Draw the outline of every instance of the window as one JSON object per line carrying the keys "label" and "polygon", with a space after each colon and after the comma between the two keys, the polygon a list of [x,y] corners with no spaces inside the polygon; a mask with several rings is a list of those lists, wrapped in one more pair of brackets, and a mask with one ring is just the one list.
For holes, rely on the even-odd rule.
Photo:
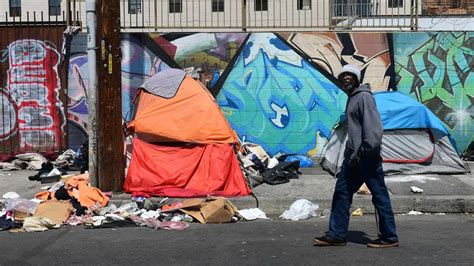
{"label": "window", "polygon": [[21,16],[21,0],[9,0],[10,10],[10,17],[14,17]]}
{"label": "window", "polygon": [[56,15],[60,15],[61,13],[61,0],[49,0],[49,15],[51,16]]}
{"label": "window", "polygon": [[128,13],[131,14],[137,14],[141,13],[141,0],[129,0],[128,3]]}
{"label": "window", "polygon": [[255,4],[255,11],[268,11],[268,0],[254,0],[256,1]]}
{"label": "window", "polygon": [[388,7],[391,8],[398,8],[403,7],[403,0],[389,0],[388,3]]}
{"label": "window", "polygon": [[212,12],[224,12],[224,0],[212,0]]}
{"label": "window", "polygon": [[338,17],[355,16],[366,16],[371,15],[371,9],[372,7],[371,0],[335,0],[333,6],[333,12],[334,16]]}
{"label": "window", "polygon": [[310,10],[311,8],[311,0],[298,0],[297,5],[297,9],[300,10]]}
{"label": "window", "polygon": [[169,13],[181,13],[182,11],[182,0],[169,0]]}

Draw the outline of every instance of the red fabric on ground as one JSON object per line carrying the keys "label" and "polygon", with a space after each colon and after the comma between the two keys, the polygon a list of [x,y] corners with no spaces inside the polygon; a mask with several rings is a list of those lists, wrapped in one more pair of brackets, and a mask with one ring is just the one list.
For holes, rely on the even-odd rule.
{"label": "red fabric on ground", "polygon": [[133,142],[133,148],[132,157],[124,187],[125,191],[137,195],[148,195],[178,197],[232,196],[244,196],[250,194],[250,190],[244,177],[232,147],[230,144],[194,144],[170,146],[159,144],[151,144],[135,138]]}

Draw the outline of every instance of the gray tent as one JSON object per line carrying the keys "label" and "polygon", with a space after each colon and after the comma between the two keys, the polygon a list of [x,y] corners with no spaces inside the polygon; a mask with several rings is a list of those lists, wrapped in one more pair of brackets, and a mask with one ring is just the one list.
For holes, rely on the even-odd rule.
{"label": "gray tent", "polygon": [[[441,121],[425,106],[405,95],[397,92],[385,92],[374,94],[378,109],[381,115],[384,129],[382,148],[383,167],[385,173],[401,173],[405,174],[438,173],[460,174],[470,172],[468,165],[463,162],[456,150],[454,140],[450,137],[449,132]],[[341,123],[336,126],[322,152],[321,166],[335,176],[342,164],[344,151],[347,135],[345,123]]]}

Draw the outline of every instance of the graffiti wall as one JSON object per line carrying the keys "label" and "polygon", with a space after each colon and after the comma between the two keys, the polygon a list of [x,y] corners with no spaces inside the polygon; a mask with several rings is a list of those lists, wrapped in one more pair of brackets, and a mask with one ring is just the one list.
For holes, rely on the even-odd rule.
{"label": "graffiti wall", "polygon": [[[124,120],[129,120],[133,111],[131,100],[142,83],[161,70],[169,68],[180,68],[207,86],[214,95],[229,121],[242,140],[259,143],[272,155],[280,152],[316,155],[320,153],[330,134],[332,128],[344,109],[347,97],[339,88],[335,78],[345,64],[354,64],[362,68],[363,83],[370,83],[374,91],[398,90],[413,97],[427,106],[450,128],[460,150],[465,152],[473,142],[472,101],[474,87],[472,69],[473,48],[472,33],[318,33],[306,32],[302,33],[164,33],[122,34],[122,113]],[[82,141],[87,139],[87,58],[85,52],[85,35],[78,35],[73,39],[69,62],[68,101],[68,114],[69,136]],[[79,143],[70,139],[70,145],[79,145]],[[11,99],[3,95],[7,104]]]}
{"label": "graffiti wall", "polygon": [[390,85],[391,78],[393,75],[393,67],[391,63],[389,45],[388,41],[389,35],[382,33],[295,33],[286,37],[293,46],[308,55],[311,60],[320,66],[331,75],[336,76],[345,64],[351,64],[360,66],[364,82],[369,83],[374,91],[385,91],[393,87],[393,81]]}
{"label": "graffiti wall", "polygon": [[[398,90],[421,102],[434,112],[449,128],[460,150],[468,153],[474,150],[473,100],[474,94],[474,32],[357,33],[301,32],[303,33],[144,33],[122,34],[122,117],[127,122],[133,113],[132,99],[140,85],[155,74],[167,68],[180,68],[204,84],[214,95],[230,123],[242,140],[259,143],[271,154],[281,153],[319,154],[331,132],[332,127],[344,110],[347,97],[340,89],[336,77],[344,64],[356,64],[362,69],[363,82],[370,83],[374,91]],[[68,135],[68,147],[75,149],[87,141],[88,109],[88,82],[86,46],[86,36],[82,33],[73,36],[72,40],[66,47],[67,57],[61,55],[62,29],[50,28],[25,31],[0,28],[0,120],[0,154],[6,154],[30,151],[51,151],[65,149],[64,136]],[[61,101],[62,86],[67,86],[67,96]],[[61,74],[61,65],[67,61],[67,74]]]}
{"label": "graffiti wall", "polygon": [[65,147],[63,137],[65,130],[64,108],[60,99],[61,79],[59,65],[62,59],[58,48],[62,44],[59,38],[62,34],[53,27],[49,30],[41,29],[15,30],[3,26],[0,30],[0,45],[1,49],[0,66],[0,104],[2,119],[0,126],[0,153],[4,155],[27,152],[50,152],[59,151]]}
{"label": "graffiti wall", "polygon": [[[236,33],[232,34],[227,33],[205,34],[183,34],[179,33],[162,35],[154,34],[122,34],[121,46],[122,52],[122,114],[124,121],[129,121],[133,112],[133,106],[131,102],[139,87],[149,78],[160,71],[171,67],[184,69],[191,75],[211,88],[217,81],[222,72],[226,69],[231,59],[235,57],[236,52],[247,34]],[[70,55],[68,90],[68,107],[69,145],[75,148],[87,140],[87,121],[88,117],[87,104],[87,90],[88,82],[86,44],[85,34],[79,34],[73,38]],[[188,43],[200,44],[190,48]]]}
{"label": "graffiti wall", "polygon": [[451,133],[461,151],[466,150],[474,142],[474,38],[474,32],[441,32],[439,33],[406,33],[394,34],[394,53],[397,82],[397,90],[412,96],[430,109],[451,129]]}
{"label": "graffiti wall", "polygon": [[302,55],[293,50],[285,40],[274,34],[251,34],[234,64],[227,76],[216,99],[223,110],[232,126],[243,140],[261,144],[267,152],[274,154],[279,152],[292,153],[308,153],[316,147],[319,139],[321,143],[329,137],[332,126],[344,109],[347,96],[335,85],[335,79],[317,65],[312,64]]}

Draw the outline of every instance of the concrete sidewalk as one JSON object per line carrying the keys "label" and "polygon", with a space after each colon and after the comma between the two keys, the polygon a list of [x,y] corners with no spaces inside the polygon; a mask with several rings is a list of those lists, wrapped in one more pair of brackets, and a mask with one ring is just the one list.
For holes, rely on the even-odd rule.
{"label": "concrete sidewalk", "polygon": [[[390,191],[394,213],[406,213],[412,210],[434,213],[462,213],[466,212],[474,213],[474,173],[460,175],[437,175],[433,174],[415,175],[396,175],[386,176],[386,183]],[[336,179],[318,166],[313,168],[301,168],[302,173],[299,179],[294,179],[285,184],[273,186],[265,184],[258,186],[253,190],[259,202],[259,208],[271,217],[276,217],[288,209],[293,202],[299,199],[307,199],[319,206],[318,212],[330,208]],[[44,187],[52,184],[42,184],[36,181],[29,181],[27,177],[36,173],[36,171],[21,170],[23,171],[0,171],[0,196],[9,191],[16,191],[21,197],[31,198]],[[365,213],[373,213],[374,209],[372,204],[370,195],[360,195],[356,194],[351,209],[362,208]],[[240,209],[257,207],[255,198],[249,197],[232,198],[228,199]],[[130,194],[117,193],[112,196],[111,201],[117,204],[130,200]],[[424,190],[423,194],[415,194],[410,190],[410,186],[416,186]],[[469,162],[472,170],[474,166],[474,162]]]}

